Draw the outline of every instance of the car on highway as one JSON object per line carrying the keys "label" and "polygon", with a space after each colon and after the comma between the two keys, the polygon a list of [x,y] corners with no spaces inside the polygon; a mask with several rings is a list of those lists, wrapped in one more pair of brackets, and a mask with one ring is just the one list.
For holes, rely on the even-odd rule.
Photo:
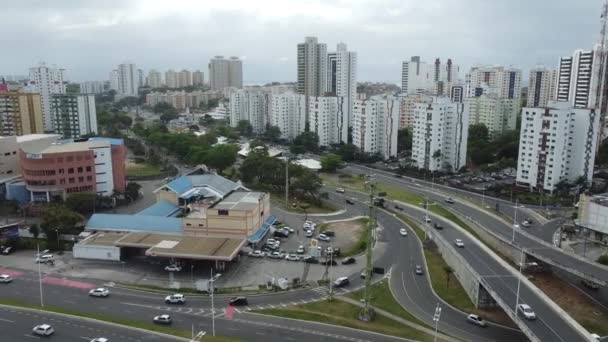
{"label": "car on highway", "polygon": [[354,205],[354,202],[352,200],[348,199],[346,199],[345,202],[350,205]]}
{"label": "car on highway", "polygon": [[247,254],[251,257],[255,257],[260,258],[264,257],[264,253],[260,250],[255,250],[250,252]]}
{"label": "car on highway", "polygon": [[443,226],[442,225],[438,223],[434,223],[433,226],[436,230],[442,230],[443,228]]}
{"label": "car on highway", "polygon": [[172,323],[172,319],[170,315],[166,314],[162,314],[162,315],[155,316],[153,319],[153,322],[159,324],[164,324],[168,325]]}
{"label": "car on highway", "polygon": [[403,176],[399,174],[394,174],[394,177],[397,178],[403,178]]}
{"label": "car on highway", "polygon": [[96,289],[91,289],[89,292],[89,296],[98,297],[108,297],[110,293],[110,292],[108,289],[104,288],[94,288]]}
{"label": "car on highway", "polygon": [[49,336],[53,334],[54,332],[54,330],[51,325],[47,324],[36,325],[32,330],[33,334],[38,335],[45,336]]}
{"label": "car on highway", "polygon": [[353,257],[348,257],[344,259],[341,262],[341,264],[346,265],[352,264],[356,263],[356,259]]}
{"label": "car on highway", "polygon": [[401,228],[399,232],[401,236],[407,236],[408,234],[406,229],[405,228]]}
{"label": "car on highway", "polygon": [[304,257],[303,261],[306,263],[313,264],[318,264],[319,262],[317,258],[313,256],[306,256],[308,257]]}
{"label": "car on highway", "polygon": [[182,294],[173,294],[165,297],[165,303],[168,304],[184,304],[186,301],[185,296]]}
{"label": "car on highway", "polygon": [[0,283],[8,283],[12,282],[12,277],[10,275],[6,274],[2,274],[1,276],[0,274]]}
{"label": "car on highway", "polygon": [[299,261],[299,258],[297,254],[291,253],[286,255],[285,259],[289,261]]}
{"label": "car on highway", "polygon": [[404,210],[404,208],[398,205],[394,205],[394,208],[398,210]]}
{"label": "car on highway", "polygon": [[173,264],[165,267],[165,271],[174,272],[181,272],[182,268],[181,266],[174,264]]}
{"label": "car on highway", "polygon": [[419,275],[423,275],[424,273],[422,266],[418,265],[416,265],[415,268],[415,274]]}
{"label": "car on highway", "polygon": [[342,287],[348,285],[350,281],[349,281],[348,277],[340,277],[336,279],[333,284],[336,287]]}
{"label": "car on highway", "polygon": [[108,339],[104,337],[97,337],[99,338],[95,338],[90,341],[91,342],[109,342],[109,339]]}
{"label": "car on highway", "polygon": [[[583,285],[589,289],[594,290],[598,290],[600,286],[596,283],[595,282],[584,279],[580,281]],[[1,275],[0,277],[1,279]]]}
{"label": "car on highway", "polygon": [[530,227],[531,225],[531,223],[527,220],[525,220],[521,222],[521,225],[524,227]]}
{"label": "car on highway", "polygon": [[296,252],[298,254],[303,254],[305,253],[305,249],[304,245],[299,245]]}
{"label": "car on highway", "polygon": [[467,321],[478,326],[482,327],[486,327],[487,325],[486,321],[480,316],[479,316],[475,314],[469,314],[467,317]]}
{"label": "car on highway", "polygon": [[430,217],[426,216],[424,216],[424,221],[427,223],[431,223],[431,221]]}
{"label": "car on highway", "polygon": [[331,240],[327,235],[323,234],[319,234],[318,239],[321,241],[325,241],[327,242]]}
{"label": "car on highway", "polygon": [[38,256],[35,260],[36,263],[46,263],[53,262],[54,258],[54,255],[52,254],[43,254],[45,255]]}
{"label": "car on highway", "polygon": [[336,188],[336,192],[339,193],[345,193],[345,189],[343,188]]}
{"label": "car on highway", "polygon": [[518,312],[521,312],[527,320],[535,320],[536,318],[535,312],[532,309],[529,305],[525,304],[519,304],[518,307]]}
{"label": "car on highway", "polygon": [[455,239],[454,242],[455,246],[459,247],[460,248],[464,248],[464,244],[462,240],[460,239]]}
{"label": "car on highway", "polygon": [[228,302],[230,305],[237,306],[244,306],[248,305],[248,301],[246,297],[239,296],[241,297],[234,297],[230,298]]}
{"label": "car on highway", "polygon": [[449,204],[453,204],[456,202],[450,197],[449,197],[445,199],[445,202]]}
{"label": "car on highway", "polygon": [[268,257],[274,259],[281,259],[285,257],[285,255],[283,253],[276,251],[269,253]]}
{"label": "car on highway", "polygon": [[320,262],[320,264],[325,266],[327,265],[336,266],[337,264],[337,262],[335,260],[331,259],[325,259],[324,261]]}
{"label": "car on highway", "polygon": [[314,234],[315,233],[311,230],[306,230],[305,235],[305,237],[310,238],[312,238]]}

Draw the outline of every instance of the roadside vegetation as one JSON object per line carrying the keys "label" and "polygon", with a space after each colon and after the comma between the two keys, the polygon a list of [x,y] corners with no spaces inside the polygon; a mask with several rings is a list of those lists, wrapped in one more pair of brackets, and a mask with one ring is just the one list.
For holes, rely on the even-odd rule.
{"label": "roadside vegetation", "polygon": [[161,167],[158,165],[154,165],[146,163],[136,163],[128,162],[126,166],[126,173],[127,177],[147,177],[156,176],[162,174]]}

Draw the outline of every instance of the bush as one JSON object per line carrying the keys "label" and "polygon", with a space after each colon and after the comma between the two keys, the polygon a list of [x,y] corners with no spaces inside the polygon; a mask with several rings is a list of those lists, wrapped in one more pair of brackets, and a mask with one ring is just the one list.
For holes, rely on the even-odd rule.
{"label": "bush", "polygon": [[603,265],[608,265],[608,254],[602,254],[597,260],[597,262]]}

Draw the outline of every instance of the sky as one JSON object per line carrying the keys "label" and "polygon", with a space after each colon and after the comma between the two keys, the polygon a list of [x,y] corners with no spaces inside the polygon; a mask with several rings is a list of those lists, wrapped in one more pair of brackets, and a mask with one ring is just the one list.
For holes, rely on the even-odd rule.
{"label": "sky", "polygon": [[0,74],[28,74],[28,68],[41,62],[65,68],[69,80],[77,82],[88,80],[106,80],[110,71],[119,63],[131,61],[146,72],[151,69],[164,70],[199,69],[207,76],[208,60],[215,55],[240,56],[243,60],[244,84],[254,84],[274,81],[287,82],[296,80],[296,46],[307,36],[315,36],[333,52],[337,43],[342,42],[358,54],[358,81],[390,82],[400,84],[401,62],[416,54],[431,64],[437,56],[443,60],[450,58],[459,65],[461,78],[470,67],[477,64],[515,66],[525,71],[540,64],[556,68],[560,56],[569,55],[576,49],[591,49],[600,37],[600,15],[602,0],[169,0],[1,0],[0,19],[3,33],[0,37]]}

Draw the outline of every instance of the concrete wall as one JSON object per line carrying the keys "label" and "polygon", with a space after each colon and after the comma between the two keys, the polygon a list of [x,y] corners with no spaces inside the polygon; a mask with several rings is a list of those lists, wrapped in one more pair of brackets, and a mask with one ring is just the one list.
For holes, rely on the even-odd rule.
{"label": "concrete wall", "polygon": [[120,247],[110,246],[79,244],[75,244],[73,248],[73,255],[75,258],[90,259],[99,260],[103,260],[120,261]]}

